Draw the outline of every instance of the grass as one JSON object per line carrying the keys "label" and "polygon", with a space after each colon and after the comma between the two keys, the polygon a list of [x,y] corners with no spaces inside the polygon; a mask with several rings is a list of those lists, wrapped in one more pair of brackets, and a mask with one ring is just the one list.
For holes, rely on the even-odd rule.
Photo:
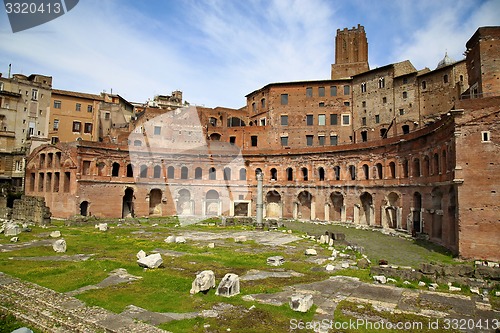
{"label": "grass", "polygon": [[346,241],[352,244],[363,247],[370,260],[375,263],[382,259],[387,260],[389,264],[393,265],[419,267],[424,262],[434,262],[446,264],[457,264],[457,262],[449,251],[444,248],[430,242],[422,240],[405,239],[398,237],[385,235],[380,232],[360,229],[352,227],[347,228],[340,225],[320,225],[309,223],[305,223],[294,221],[289,221],[284,224],[289,228],[313,235],[319,235],[323,234],[327,231],[332,232],[344,233],[346,236]]}
{"label": "grass", "polygon": [[[109,220],[110,230],[102,232],[90,225],[66,227],[63,221],[56,221],[47,229],[35,226],[31,232],[19,234],[20,242],[40,240],[53,240],[48,236],[51,231],[60,230],[67,243],[67,253],[56,254],[50,245],[33,247],[7,252],[0,252],[0,271],[60,292],[65,292],[98,283],[108,276],[109,272],[118,268],[125,268],[131,274],[142,277],[132,283],[121,284],[101,289],[90,290],[76,296],[88,305],[96,305],[120,314],[130,304],[152,311],[161,312],[197,312],[215,307],[221,302],[233,305],[233,311],[224,311],[219,318],[201,318],[181,320],[162,324],[162,328],[175,332],[188,332],[225,331],[228,327],[234,332],[283,332],[288,330],[292,319],[307,321],[313,320],[314,310],[304,314],[292,311],[287,304],[279,307],[244,301],[242,297],[249,294],[279,292],[286,286],[324,280],[333,274],[311,270],[318,265],[305,260],[304,252],[305,248],[316,248],[319,256],[328,257],[331,251],[311,240],[300,240],[283,247],[264,246],[251,240],[241,243],[235,243],[233,238],[201,241],[187,239],[186,244],[164,243],[166,236],[193,231],[204,231],[213,233],[252,230],[249,226],[238,226],[222,227],[214,225],[202,224],[179,227],[177,218],[161,219],[143,219],[128,223]],[[296,236],[305,232],[322,234],[325,230],[345,233],[348,241],[364,247],[372,262],[384,258],[392,264],[418,266],[422,262],[453,263],[452,256],[443,252],[438,248],[426,247],[415,242],[370,231],[338,226],[321,226],[296,222],[287,224],[287,228],[293,229]],[[243,275],[250,270],[292,270],[303,275],[286,278],[271,278],[255,281],[241,281],[241,294],[227,299],[215,295],[214,289],[205,294],[190,295],[191,284],[197,272],[207,269],[214,270],[218,282],[227,272]],[[156,249],[181,252],[182,256],[163,255],[163,267],[153,270],[145,270],[136,264],[136,253],[141,249],[148,253]],[[39,261],[36,257],[72,255],[77,254],[93,254],[87,261]],[[361,281],[372,282],[368,269],[345,269],[334,274],[358,277]],[[280,254],[285,257],[285,264],[277,269],[266,265],[266,258]],[[10,244],[9,238],[0,237],[0,244]],[[215,248],[206,248],[208,242],[216,242]],[[21,257],[26,260],[14,260]]]}

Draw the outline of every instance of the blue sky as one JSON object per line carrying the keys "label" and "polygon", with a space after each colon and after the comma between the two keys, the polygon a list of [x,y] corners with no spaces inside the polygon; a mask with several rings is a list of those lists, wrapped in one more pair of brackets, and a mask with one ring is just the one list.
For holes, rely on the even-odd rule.
{"label": "blue sky", "polygon": [[220,106],[238,108],[245,105],[245,95],[271,82],[329,79],[331,65],[334,61],[334,39],[337,29],[351,28],[360,24],[365,27],[369,45],[369,64],[373,68],[409,59],[417,69],[427,67],[434,69],[446,52],[456,60],[462,59],[466,42],[480,26],[500,25],[500,1],[496,0],[380,0],[376,1],[360,0],[339,1],[329,0],[214,0],[209,1],[169,0],[82,0],[68,13],[44,25],[13,34],[5,11],[0,12],[0,71],[6,77],[9,63],[13,73],[31,74],[36,73],[53,76],[53,88],[91,93],[110,92],[117,93],[133,102],[143,102],[157,94],[169,94],[175,89],[183,90],[184,99],[193,104],[211,107]]}

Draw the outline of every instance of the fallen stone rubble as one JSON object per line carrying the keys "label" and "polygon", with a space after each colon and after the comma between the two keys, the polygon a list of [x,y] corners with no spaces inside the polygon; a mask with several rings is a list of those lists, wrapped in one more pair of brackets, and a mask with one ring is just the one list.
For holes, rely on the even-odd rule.
{"label": "fallen stone rubble", "polygon": [[29,325],[48,333],[77,332],[100,332],[119,333],[123,332],[138,333],[163,333],[167,332],[149,324],[138,322],[129,317],[114,313],[99,307],[89,307],[77,299],[28,282],[17,279],[0,272],[0,308],[4,311],[10,313]]}

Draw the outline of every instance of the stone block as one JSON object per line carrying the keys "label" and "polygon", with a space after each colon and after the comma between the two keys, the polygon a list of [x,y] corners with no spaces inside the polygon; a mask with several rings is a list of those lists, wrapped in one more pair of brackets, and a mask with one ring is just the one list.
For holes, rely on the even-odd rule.
{"label": "stone block", "polygon": [[306,312],[312,307],[313,303],[313,296],[309,294],[305,295],[295,295],[291,296],[291,299],[289,304],[291,309],[298,312]]}
{"label": "stone block", "polygon": [[138,265],[141,267],[154,269],[159,267],[163,262],[163,260],[160,253],[156,253],[141,258],[137,260]]}
{"label": "stone block", "polygon": [[53,246],[53,249],[55,252],[62,253],[66,252],[67,248],[67,245],[65,240],[63,239],[59,239],[54,242],[52,246]]}
{"label": "stone block", "polygon": [[201,292],[208,292],[211,288],[215,288],[215,275],[213,271],[211,270],[206,270],[197,274],[196,277],[192,283],[192,287],[190,291],[190,294],[195,294]]}
{"label": "stone block", "polygon": [[235,274],[231,273],[227,273],[221,281],[216,291],[216,295],[227,297],[230,297],[236,295],[240,293],[240,289],[239,276]]}

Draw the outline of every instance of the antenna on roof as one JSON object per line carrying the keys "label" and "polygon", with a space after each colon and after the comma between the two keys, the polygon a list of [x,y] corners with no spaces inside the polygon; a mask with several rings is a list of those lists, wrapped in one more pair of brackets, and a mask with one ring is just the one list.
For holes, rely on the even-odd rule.
{"label": "antenna on roof", "polygon": [[8,77],[10,80],[11,76],[11,72],[12,64],[9,64]]}

